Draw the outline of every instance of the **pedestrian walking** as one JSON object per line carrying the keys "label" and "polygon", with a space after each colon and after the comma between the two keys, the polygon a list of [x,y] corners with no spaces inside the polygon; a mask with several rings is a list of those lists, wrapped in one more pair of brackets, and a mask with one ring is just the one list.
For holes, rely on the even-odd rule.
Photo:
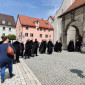
{"label": "pedestrian walking", "polygon": [[[0,46],[0,61],[1,75],[1,83],[3,83],[5,79],[4,78],[6,68],[8,67],[9,71],[9,74],[10,78],[13,77],[13,72],[12,74],[13,70],[13,58],[15,60],[16,59],[15,54],[15,49],[13,45],[9,43],[8,44],[9,40],[7,37],[3,36],[2,39],[2,44]],[[8,47],[11,47],[13,49],[14,53],[13,55],[9,55],[7,52]]]}
{"label": "pedestrian walking", "polygon": [[52,54],[53,50],[53,45],[52,41],[49,40],[48,44],[47,45],[47,49],[48,47],[47,52],[48,54]]}
{"label": "pedestrian walking", "polygon": [[38,51],[39,44],[36,38],[34,44],[33,42],[32,52],[32,56],[33,58],[35,53],[37,55],[35,56],[39,56],[37,54],[37,49]]}

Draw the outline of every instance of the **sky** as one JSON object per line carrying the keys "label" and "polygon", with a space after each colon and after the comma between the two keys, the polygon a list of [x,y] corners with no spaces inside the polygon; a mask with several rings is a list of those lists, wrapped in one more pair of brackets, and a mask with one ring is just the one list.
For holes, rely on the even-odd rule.
{"label": "sky", "polygon": [[17,18],[18,13],[19,14],[31,17],[33,17],[37,18],[42,19],[42,18],[46,20],[46,18],[47,20],[49,16],[55,16],[56,11],[60,8],[61,5],[63,0],[0,0],[0,13],[1,13],[14,16],[16,22]]}

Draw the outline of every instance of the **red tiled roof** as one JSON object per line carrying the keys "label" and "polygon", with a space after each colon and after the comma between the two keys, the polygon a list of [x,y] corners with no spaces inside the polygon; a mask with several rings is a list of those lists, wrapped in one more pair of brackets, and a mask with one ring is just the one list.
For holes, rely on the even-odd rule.
{"label": "red tiled roof", "polygon": [[75,1],[65,12],[61,15],[60,16],[60,17],[67,13],[68,13],[73,10],[81,6],[85,5],[85,0],[75,0]]}
{"label": "red tiled roof", "polygon": [[50,16],[53,21],[54,19],[54,17],[52,16]]}
{"label": "red tiled roof", "polygon": [[47,28],[48,30],[49,26],[52,31],[53,29],[53,28],[51,24],[50,25],[49,21],[40,19],[30,17],[22,15],[18,15],[20,20],[21,24],[25,26],[34,26],[35,28],[35,23],[33,22],[38,21],[39,21],[39,27],[42,28],[46,29]]}

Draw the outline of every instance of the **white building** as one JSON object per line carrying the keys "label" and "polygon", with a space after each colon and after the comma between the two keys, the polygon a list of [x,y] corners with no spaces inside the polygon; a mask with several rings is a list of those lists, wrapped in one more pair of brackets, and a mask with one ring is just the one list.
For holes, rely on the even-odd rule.
{"label": "white building", "polygon": [[16,32],[16,26],[15,21],[13,16],[2,14],[0,14],[0,42],[1,40],[1,36],[5,36],[10,34],[14,34],[15,36]]}
{"label": "white building", "polygon": [[54,18],[54,22],[51,24],[53,24],[54,32],[54,43],[58,40],[60,40],[62,35],[62,29],[61,31],[62,27],[62,18],[58,18],[58,16],[59,16],[67,10],[72,4],[75,0],[63,0],[62,4],[60,8],[56,13]]}

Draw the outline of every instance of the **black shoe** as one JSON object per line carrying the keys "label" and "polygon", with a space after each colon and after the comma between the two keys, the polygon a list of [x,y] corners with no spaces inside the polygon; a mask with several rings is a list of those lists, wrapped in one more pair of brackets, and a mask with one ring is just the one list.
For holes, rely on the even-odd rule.
{"label": "black shoe", "polygon": [[4,81],[1,81],[1,83],[4,83]]}
{"label": "black shoe", "polygon": [[17,63],[20,63],[20,61],[17,61]]}
{"label": "black shoe", "polygon": [[11,78],[16,75],[13,74],[9,77]]}

